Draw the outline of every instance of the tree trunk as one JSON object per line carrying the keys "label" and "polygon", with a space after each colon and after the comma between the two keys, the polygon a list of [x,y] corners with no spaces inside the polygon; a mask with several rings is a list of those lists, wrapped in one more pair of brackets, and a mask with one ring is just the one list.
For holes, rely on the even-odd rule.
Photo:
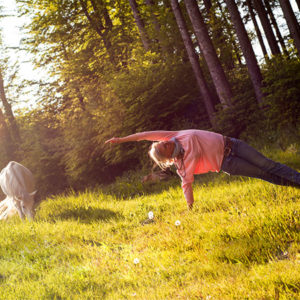
{"label": "tree trunk", "polygon": [[266,36],[269,45],[271,50],[272,55],[276,55],[281,53],[274,34],[269,20],[266,11],[262,2],[262,0],[253,0],[255,10],[257,11],[259,17]]}
{"label": "tree trunk", "polygon": [[226,36],[225,34],[223,20],[216,12],[216,7],[213,7],[211,0],[204,0],[205,9],[207,12],[207,16],[209,20],[209,24],[207,24],[208,29],[211,33],[211,37],[212,41],[217,53],[220,60],[227,70],[231,71],[235,67],[234,50],[234,46],[231,42],[231,35]]}
{"label": "tree trunk", "polygon": [[213,117],[214,111],[213,100],[211,94],[209,90],[202,71],[200,66],[198,57],[195,52],[192,41],[189,35],[188,30],[181,11],[177,0],[170,0],[173,12],[180,32],[191,64],[197,81],[198,86],[208,114],[210,121],[213,126],[214,122]]}
{"label": "tree trunk", "polygon": [[145,0],[146,5],[150,8],[150,10],[152,22],[157,33],[159,34],[160,30],[160,25],[154,12],[155,5],[154,4],[153,0]]}
{"label": "tree trunk", "polygon": [[152,23],[154,27],[160,46],[164,53],[168,53],[166,52],[168,51],[166,45],[162,36],[160,25],[158,20],[157,17],[154,12],[155,8],[155,4],[154,4],[153,0],[145,0],[146,5],[150,8],[151,17]]}
{"label": "tree trunk", "polygon": [[300,0],[296,0],[297,5],[298,7],[299,12],[300,10]]}
{"label": "tree trunk", "polygon": [[12,135],[13,138],[16,143],[19,143],[21,140],[17,123],[12,111],[11,105],[7,100],[4,88],[4,84],[3,79],[1,72],[0,73],[0,96],[5,112],[5,114],[8,120],[10,129],[11,129]]}
{"label": "tree trunk", "polygon": [[[105,29],[107,35],[107,31],[110,31],[112,29],[113,25],[112,21],[110,17],[106,7],[103,3],[102,1],[95,2],[95,0],[91,0],[92,5],[95,12],[97,12],[98,18],[101,19],[101,15],[103,14],[105,22]],[[102,3],[101,11],[100,11],[98,6],[97,3],[100,3],[100,6]]]}
{"label": "tree trunk", "polygon": [[87,6],[87,4],[85,0],[80,0],[80,2],[83,12],[87,18],[92,27],[97,33],[101,38],[104,44],[104,46],[108,54],[109,59],[112,64],[116,65],[112,46],[110,41],[108,37],[108,31],[110,31],[112,26],[112,22],[110,27],[109,21],[107,17],[109,18],[107,10],[105,9],[103,13],[105,17],[106,22],[105,27],[103,24],[101,19],[101,15],[98,10],[95,6],[95,2],[93,0],[92,3],[94,11],[94,15],[97,15],[97,19],[96,21],[88,11]]}
{"label": "tree trunk", "polygon": [[181,34],[178,27],[173,11],[172,13],[172,8],[170,2],[170,0],[163,0],[164,8],[165,6],[165,11],[170,14],[171,19],[168,24],[169,26],[169,30],[168,35],[169,33],[169,39],[171,40],[170,51],[173,53],[182,53],[182,58],[185,62],[189,61],[186,51],[185,47],[181,38]]}
{"label": "tree trunk", "polygon": [[138,6],[135,0],[129,0],[130,5],[132,9],[136,24],[137,24],[140,34],[143,45],[146,51],[147,51],[150,49],[150,45],[148,37],[146,31],[144,23],[140,15],[138,8]]}
{"label": "tree trunk", "polygon": [[[81,107],[82,111],[86,111],[86,109],[84,101],[84,97],[80,90],[80,86],[69,77],[71,76],[66,76],[65,79],[66,83],[72,87],[73,90],[74,88],[75,94],[76,98],[77,96],[79,106]],[[61,47],[63,54],[64,60],[67,62],[71,62],[72,58],[72,56],[70,59],[70,56],[64,44],[61,43]]]}
{"label": "tree trunk", "polygon": [[294,42],[296,48],[298,52],[298,56],[300,56],[300,27],[298,23],[296,18],[289,1],[285,0],[279,0],[283,12],[292,38]]}
{"label": "tree trunk", "polygon": [[212,6],[211,0],[203,0],[205,7],[206,10],[209,15],[210,12],[210,8],[211,10]]}
{"label": "tree trunk", "polygon": [[223,10],[222,6],[219,0],[216,1],[216,2],[218,6],[221,13],[221,15],[226,27],[226,29],[228,33],[231,37],[231,43],[233,44],[233,48],[237,59],[240,66],[242,65],[242,63],[240,55],[240,50],[236,42],[236,40],[232,33],[232,29]]}
{"label": "tree trunk", "polygon": [[258,103],[261,104],[263,99],[262,86],[262,75],[255,56],[250,40],[248,36],[240,15],[238,8],[234,0],[225,0],[230,14],[231,19],[236,31],[246,62],[248,70],[254,89]]}
{"label": "tree trunk", "polygon": [[201,14],[200,13],[196,0],[184,0],[185,4],[197,38],[199,46],[206,62],[217,92],[221,103],[226,106],[230,106],[231,103],[232,93],[230,85],[225,75],[224,71],[215,51],[214,47],[210,38],[205,24]]}
{"label": "tree trunk", "polygon": [[252,3],[251,5],[251,0],[246,0],[247,6],[248,6],[250,15],[258,38],[260,46],[261,46],[262,51],[265,58],[268,58],[268,54],[262,37],[261,32],[257,23],[254,11],[253,10]]}
{"label": "tree trunk", "polygon": [[164,6],[167,8],[171,8],[170,1],[168,0],[164,0],[162,1]]}
{"label": "tree trunk", "polygon": [[287,57],[289,56],[288,52],[285,45],[284,40],[282,36],[275,18],[273,12],[269,3],[269,0],[264,0],[264,3],[266,7],[268,15],[269,15],[271,22],[274,28],[278,39],[281,46],[282,50]]}
{"label": "tree trunk", "polygon": [[15,152],[14,145],[11,135],[8,129],[2,109],[0,109],[0,133],[1,145],[3,145],[5,151],[7,156],[7,160],[9,161],[14,159],[14,150]]}

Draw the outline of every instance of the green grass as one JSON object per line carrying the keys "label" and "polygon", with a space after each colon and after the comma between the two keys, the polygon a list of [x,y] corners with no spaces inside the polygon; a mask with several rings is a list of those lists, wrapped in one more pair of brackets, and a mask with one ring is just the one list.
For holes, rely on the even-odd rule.
{"label": "green grass", "polygon": [[[22,222],[16,217],[7,222],[1,223],[0,236],[0,299],[300,299],[300,256],[299,189],[276,186],[258,180],[232,177],[222,174],[199,175],[194,186],[195,206],[192,212],[187,211],[178,178],[161,184],[143,186],[138,180],[139,176],[119,179],[113,185],[94,191],[88,191],[78,194],[72,193],[48,199],[41,204],[34,222]],[[295,166],[299,165],[299,157],[295,154],[277,153],[281,160]],[[154,213],[154,223],[145,224],[149,210]],[[175,220],[180,220],[180,226],[175,226]],[[133,264],[137,257],[140,263]]]}

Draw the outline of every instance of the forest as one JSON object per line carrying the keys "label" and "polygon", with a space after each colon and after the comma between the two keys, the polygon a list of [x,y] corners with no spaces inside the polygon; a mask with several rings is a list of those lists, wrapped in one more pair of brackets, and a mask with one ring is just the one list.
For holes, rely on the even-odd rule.
{"label": "forest", "polygon": [[[284,150],[291,145],[299,145],[300,91],[300,1],[276,0],[71,0],[16,0],[19,16],[26,16],[31,20],[23,30],[27,33],[22,45],[34,58],[35,68],[46,70],[49,79],[24,80],[20,83],[7,65],[7,57],[3,54],[0,60],[0,94],[1,98],[0,115],[0,164],[2,168],[13,159],[28,167],[35,175],[40,196],[59,193],[69,189],[77,191],[103,184],[109,183],[126,171],[142,169],[147,173],[151,167],[147,154],[148,143],[124,144],[112,148],[104,144],[105,139],[115,136],[123,136],[137,132],[151,130],[178,130],[192,128],[211,130],[229,136],[243,139],[260,149],[268,144]],[[16,98],[26,90],[31,89],[37,99],[34,108],[16,107],[11,95]],[[254,50],[254,45],[263,53],[259,58]]]}

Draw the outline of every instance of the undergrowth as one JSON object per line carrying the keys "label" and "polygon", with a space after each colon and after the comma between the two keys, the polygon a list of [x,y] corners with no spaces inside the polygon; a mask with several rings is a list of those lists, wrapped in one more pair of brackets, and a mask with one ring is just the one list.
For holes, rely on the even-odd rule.
{"label": "undergrowth", "polygon": [[[299,189],[277,186],[259,180],[216,174],[199,175],[194,185],[195,206],[192,212],[187,210],[178,178],[174,178],[166,182],[154,184],[140,184],[140,175],[129,174],[109,186],[83,192],[52,197],[41,203],[34,222],[22,222],[16,217],[7,222],[1,223],[0,236],[0,299],[298,299],[300,290],[299,202],[300,198]],[[276,157],[299,169],[299,156],[295,153],[277,152]],[[153,211],[154,219],[148,219],[149,211]]]}

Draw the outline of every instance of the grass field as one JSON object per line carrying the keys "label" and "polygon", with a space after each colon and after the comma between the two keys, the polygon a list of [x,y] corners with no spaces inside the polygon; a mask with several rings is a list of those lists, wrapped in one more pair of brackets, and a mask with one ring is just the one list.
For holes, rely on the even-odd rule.
{"label": "grass field", "polygon": [[[0,225],[0,299],[300,299],[300,205],[300,189],[275,186],[262,181],[228,176],[224,174],[199,175],[194,185],[195,205],[193,212],[187,210],[178,178],[163,183],[142,185],[136,175],[118,179],[115,184],[92,191],[88,190],[79,194],[71,193],[47,199],[41,204],[34,222],[22,222],[16,217]],[[275,158],[299,169],[300,159],[296,153],[278,152]],[[155,218],[150,222],[147,215],[151,210]],[[175,225],[175,221],[180,221],[180,225]]]}

